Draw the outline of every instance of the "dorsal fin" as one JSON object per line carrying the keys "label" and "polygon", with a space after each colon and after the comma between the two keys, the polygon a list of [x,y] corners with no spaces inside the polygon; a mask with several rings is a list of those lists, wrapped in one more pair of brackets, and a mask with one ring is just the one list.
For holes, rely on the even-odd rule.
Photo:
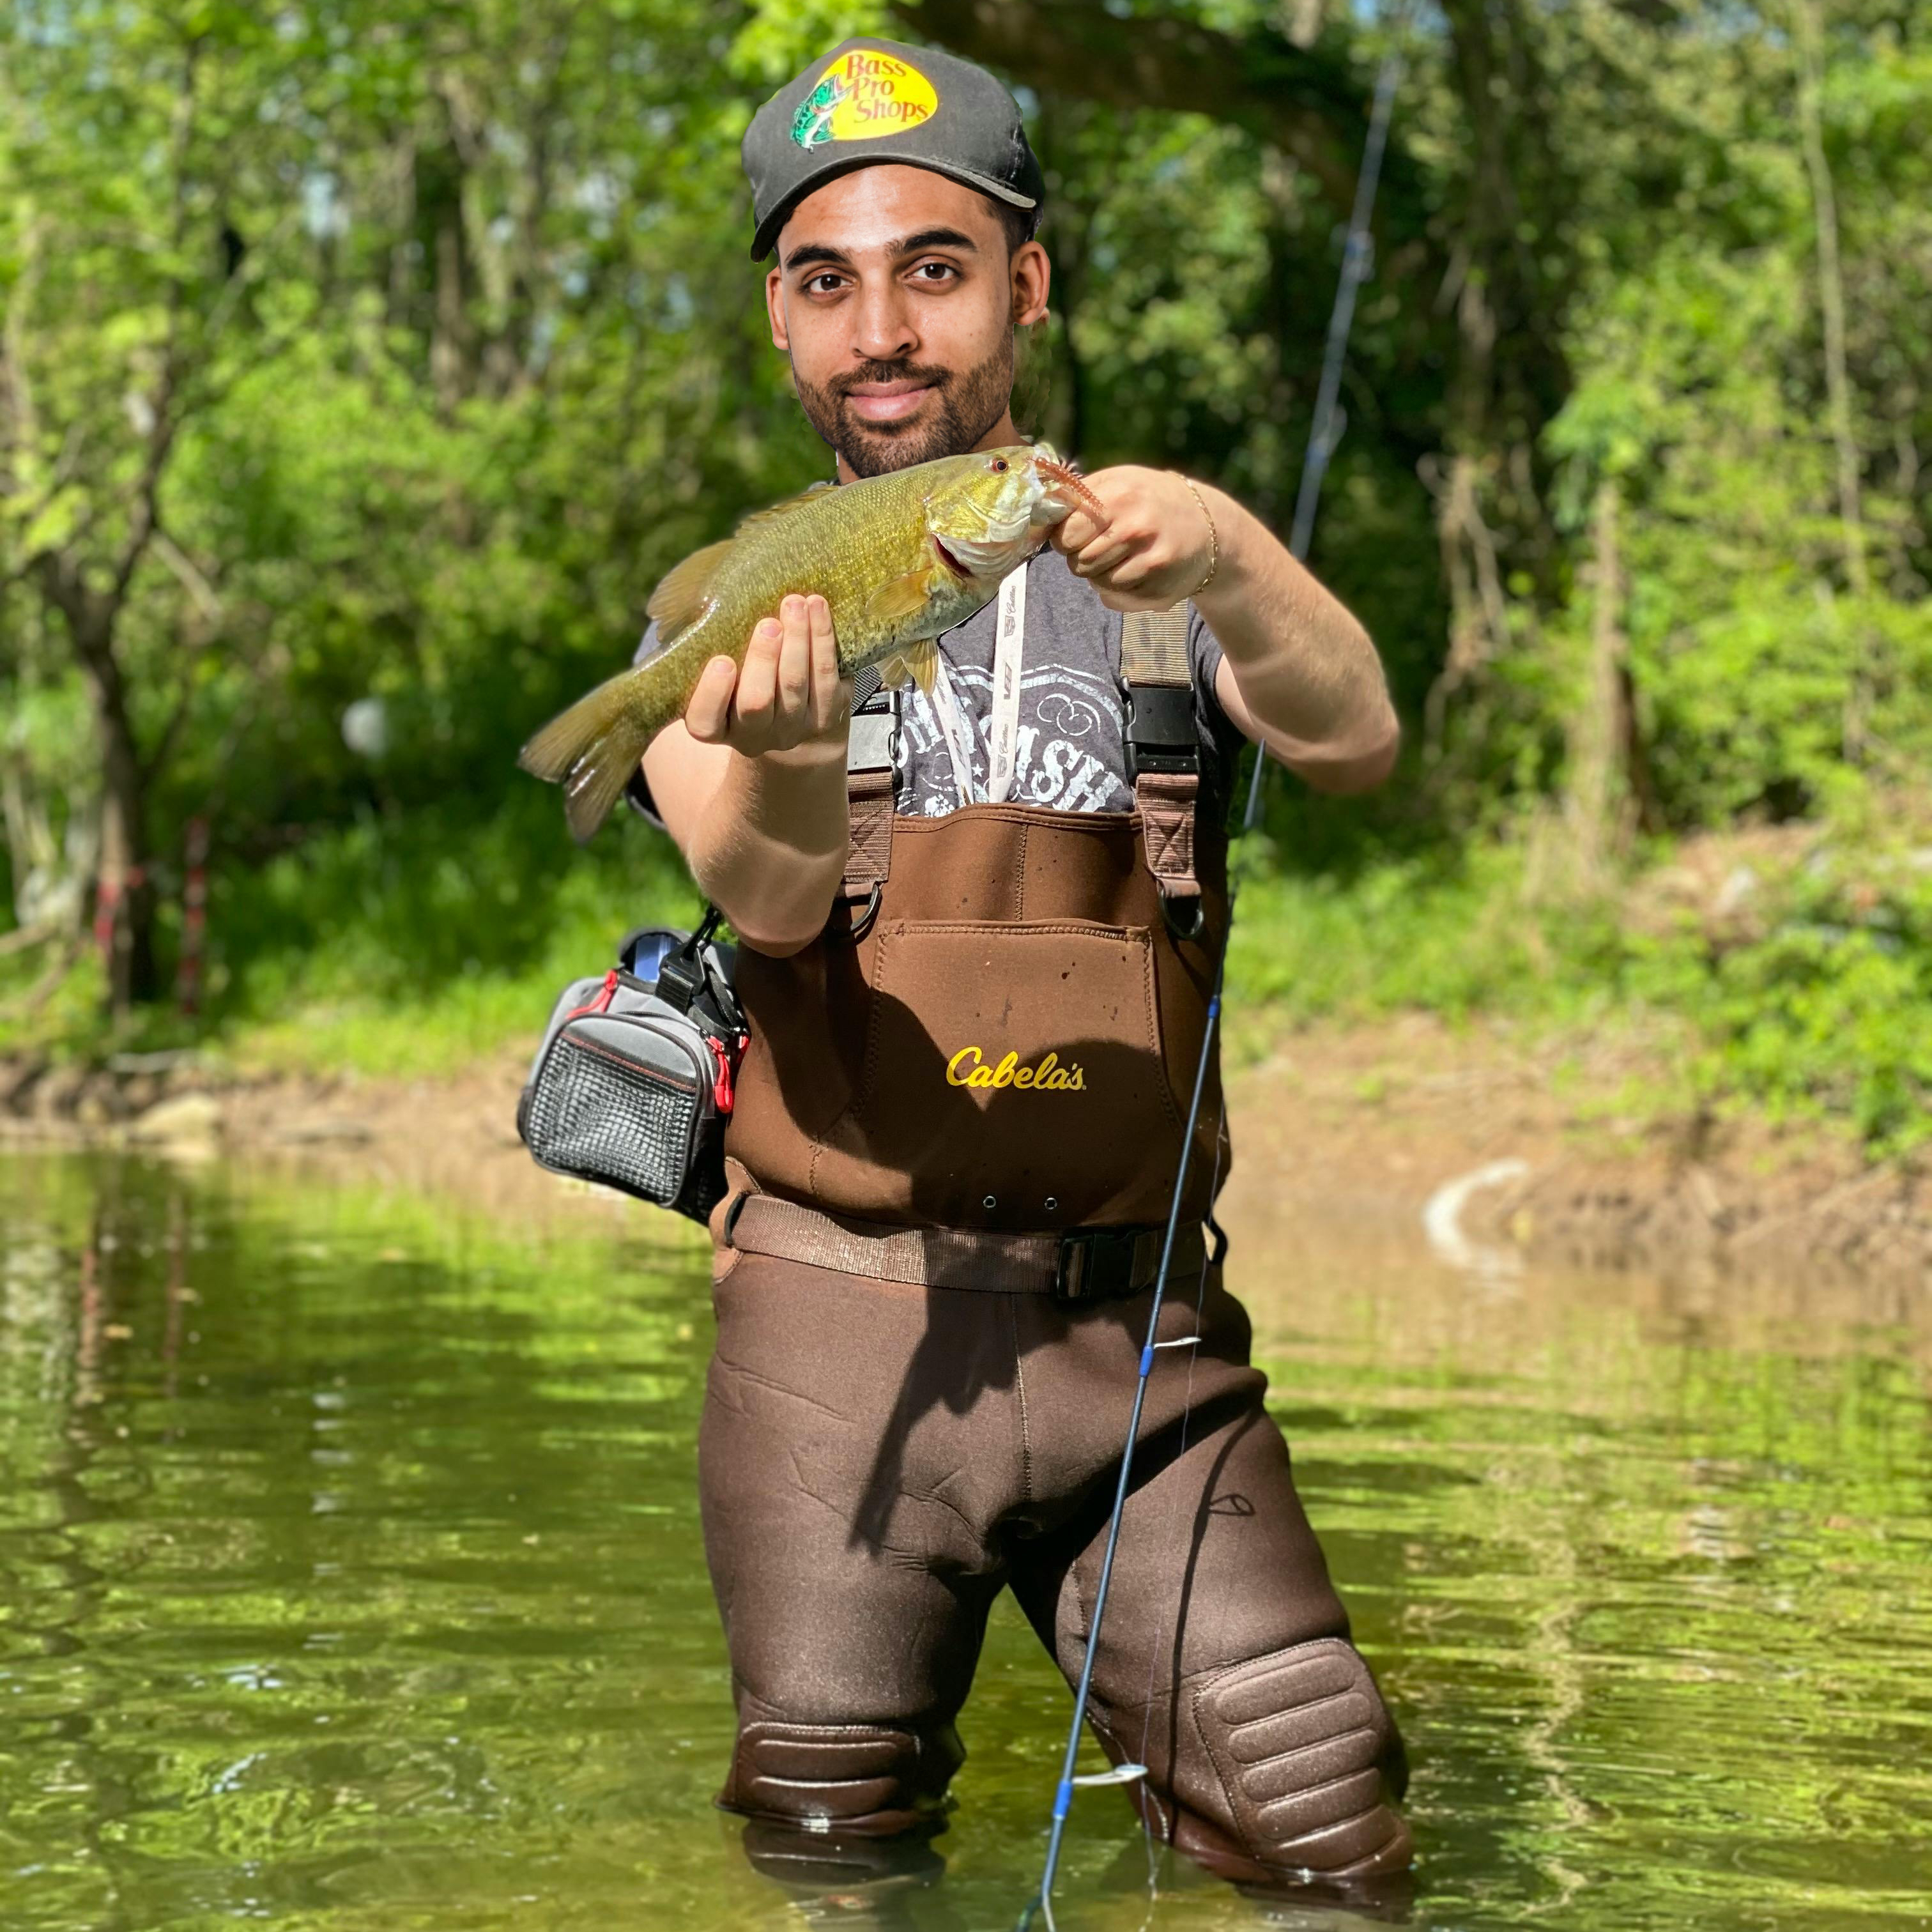
{"label": "dorsal fin", "polygon": [[734,539],[727,538],[698,550],[676,566],[658,583],[646,604],[647,615],[658,622],[659,646],[669,644],[704,614],[712,582],[727,554],[733,548]]}
{"label": "dorsal fin", "polygon": [[823,480],[815,482],[796,495],[747,514],[735,527],[734,537],[743,536],[760,525],[784,516],[814,502],[838,486],[828,481]]}
{"label": "dorsal fin", "polygon": [[704,614],[712,580],[737,538],[770,520],[784,516],[836,486],[821,481],[795,496],[746,515],[739,523],[732,536],[703,548],[677,564],[659,581],[646,605],[647,615],[658,622],[659,644],[670,644]]}

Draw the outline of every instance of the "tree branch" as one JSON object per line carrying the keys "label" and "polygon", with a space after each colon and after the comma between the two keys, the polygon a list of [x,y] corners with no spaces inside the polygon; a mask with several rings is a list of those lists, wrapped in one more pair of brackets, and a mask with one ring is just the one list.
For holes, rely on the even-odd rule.
{"label": "tree branch", "polygon": [[[892,11],[914,32],[966,57],[998,68],[1036,89],[1124,108],[1192,112],[1238,126],[1276,147],[1309,172],[1339,214],[1348,212],[1366,134],[1369,87],[1346,62],[1321,46],[1302,49],[1277,31],[1259,27],[1238,37],[1168,15],[1120,16],[1097,0],[892,0]],[[1414,165],[1394,148],[1388,158],[1379,225],[1405,234],[1420,229],[1424,215]]]}
{"label": "tree branch", "polygon": [[173,193],[171,245],[173,262],[168,289],[166,335],[153,390],[146,399],[150,422],[146,449],[130,517],[129,528],[112,574],[109,598],[116,610],[124,600],[134,576],[158,526],[158,488],[180,424],[174,401],[180,372],[181,324],[186,293],[180,262],[187,244],[188,222],[188,160],[195,124],[196,72],[201,43],[196,38],[188,42],[183,66],[181,92],[175,106],[170,143]]}

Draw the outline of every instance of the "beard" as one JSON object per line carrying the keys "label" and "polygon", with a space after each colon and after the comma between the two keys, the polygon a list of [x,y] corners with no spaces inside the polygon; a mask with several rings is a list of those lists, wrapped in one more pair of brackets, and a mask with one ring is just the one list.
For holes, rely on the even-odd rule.
{"label": "beard", "polygon": [[[1010,404],[1014,374],[1014,352],[1011,334],[1006,334],[993,355],[965,373],[914,363],[868,362],[843,373],[824,386],[811,385],[794,369],[794,386],[807,418],[819,435],[860,478],[882,475],[928,460],[970,452],[1002,419]],[[931,386],[936,403],[904,422],[872,423],[862,420],[850,407],[850,392],[860,384],[903,380]]]}

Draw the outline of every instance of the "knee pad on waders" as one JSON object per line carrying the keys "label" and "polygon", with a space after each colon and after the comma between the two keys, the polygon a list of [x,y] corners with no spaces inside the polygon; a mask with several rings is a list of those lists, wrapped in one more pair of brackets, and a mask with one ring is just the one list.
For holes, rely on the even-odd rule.
{"label": "knee pad on waders", "polygon": [[943,1816],[946,1787],[965,1755],[956,1730],[950,1724],[929,1729],[868,1724],[806,1724],[755,1718],[740,1728],[729,1778],[717,1802],[725,1808],[763,1818],[788,1821],[813,1831],[866,1835],[883,1835],[935,1826]]}
{"label": "knee pad on waders", "polygon": [[[1408,1868],[1412,1850],[1408,1827],[1392,1807],[1406,1785],[1406,1765],[1400,1737],[1366,1662],[1347,1641],[1332,1637],[1294,1646],[1230,1667],[1194,1688],[1192,1715],[1224,1803],[1204,1835],[1189,1832],[1192,1820],[1178,1820],[1176,1843],[1210,1856],[1237,1850],[1266,1874],[1348,1880],[1399,1872]],[[1213,1844],[1218,1832],[1227,1832],[1232,1846]]]}

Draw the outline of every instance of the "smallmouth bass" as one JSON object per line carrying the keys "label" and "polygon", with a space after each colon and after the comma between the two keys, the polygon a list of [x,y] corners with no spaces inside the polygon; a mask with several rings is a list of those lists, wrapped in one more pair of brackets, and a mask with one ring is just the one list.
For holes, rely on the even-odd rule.
{"label": "smallmouth bass", "polygon": [[682,714],[706,663],[720,655],[742,664],[755,625],[776,614],[785,595],[820,593],[829,604],[842,678],[877,664],[889,684],[913,678],[929,687],[939,635],[971,616],[996,596],[1001,580],[1037,550],[1048,530],[1079,505],[1105,526],[1099,502],[1047,445],[1015,446],[946,458],[840,486],[825,483],[742,520],[731,537],[695,552],[666,574],[646,605],[659,630],[653,654],[598,687],[535,735],[519,755],[521,767],[542,779],[564,784],[567,821],[581,843],[608,818],[652,737]]}

